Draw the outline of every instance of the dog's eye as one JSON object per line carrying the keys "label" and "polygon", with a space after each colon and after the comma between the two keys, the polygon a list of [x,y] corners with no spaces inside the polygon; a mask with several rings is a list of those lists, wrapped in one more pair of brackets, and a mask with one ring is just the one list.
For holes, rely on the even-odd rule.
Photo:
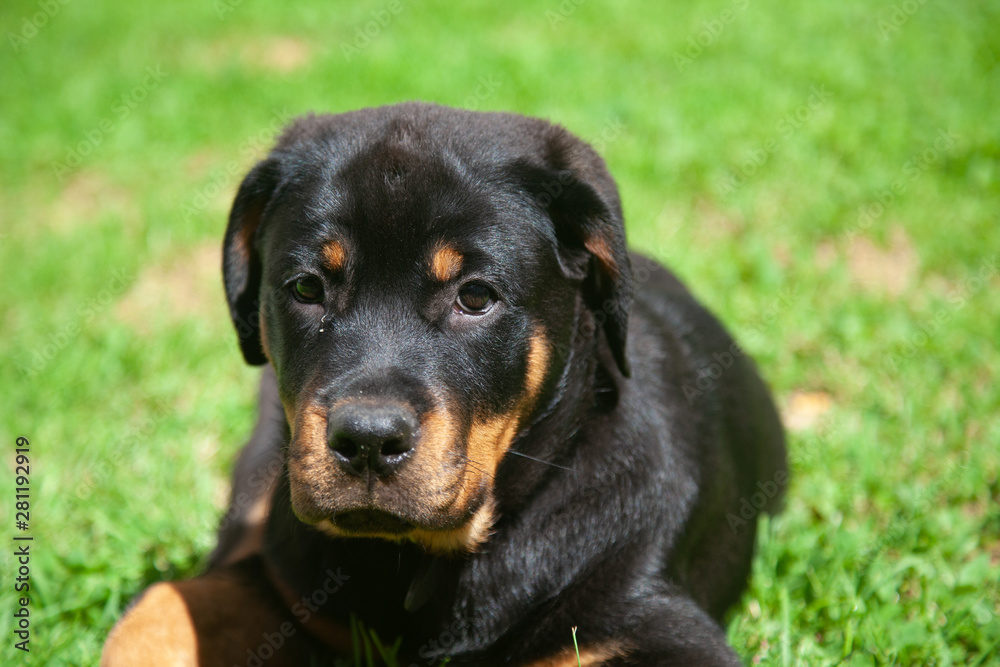
{"label": "dog's eye", "polygon": [[306,275],[296,279],[291,286],[291,290],[293,297],[301,303],[310,304],[318,303],[323,297],[323,287],[321,282],[316,276]]}
{"label": "dog's eye", "polygon": [[489,286],[479,282],[471,282],[462,286],[459,291],[455,304],[456,309],[460,312],[467,314],[480,315],[489,311],[496,299],[494,292]]}

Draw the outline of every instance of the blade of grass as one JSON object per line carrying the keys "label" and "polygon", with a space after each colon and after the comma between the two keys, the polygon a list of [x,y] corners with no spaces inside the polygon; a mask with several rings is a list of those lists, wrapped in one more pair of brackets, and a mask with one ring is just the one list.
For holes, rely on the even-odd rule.
{"label": "blade of grass", "polygon": [[350,619],[350,623],[352,643],[354,654],[353,658],[355,667],[361,667],[361,641],[358,629],[358,624],[356,616],[352,613]]}
{"label": "blade of grass", "polygon": [[400,643],[398,639],[394,648],[388,649],[384,646],[382,641],[375,630],[373,629],[369,631],[370,633],[371,639],[378,653],[388,667],[394,667],[397,661],[396,652],[396,647],[397,649]]}
{"label": "blade of grass", "polygon": [[374,658],[370,636],[368,631],[363,622],[359,621],[359,629],[364,648],[365,662],[366,667],[375,667]]}

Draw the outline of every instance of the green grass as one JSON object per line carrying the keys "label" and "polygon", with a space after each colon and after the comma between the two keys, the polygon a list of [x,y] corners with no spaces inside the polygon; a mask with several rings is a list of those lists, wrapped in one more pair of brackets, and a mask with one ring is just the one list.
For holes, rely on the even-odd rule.
{"label": "green grass", "polygon": [[[1000,647],[1000,382],[1000,273],[1000,2],[801,2],[714,0],[707,2],[409,2],[356,53],[344,53],[383,3],[305,2],[5,2],[0,5],[0,268],[0,441],[7,451],[0,489],[0,526],[13,538],[13,446],[18,434],[31,438],[32,663],[95,664],[104,636],[131,596],[153,581],[195,574],[211,548],[232,461],[253,422],[255,372],[243,366],[225,311],[214,255],[236,183],[285,118],[309,110],[337,111],[412,99],[543,115],[598,143],[621,187],[632,244],[671,264],[756,357],[793,423],[790,442],[794,473],[784,514],[764,524],[751,587],[728,625],[729,638],[742,654],[765,665],[995,664]],[[3,547],[0,601],[0,663],[27,658],[12,647],[14,549]]]}

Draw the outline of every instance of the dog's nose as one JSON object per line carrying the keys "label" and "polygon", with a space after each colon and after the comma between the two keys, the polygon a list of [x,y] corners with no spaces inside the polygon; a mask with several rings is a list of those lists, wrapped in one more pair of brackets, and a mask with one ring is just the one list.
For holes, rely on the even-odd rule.
{"label": "dog's nose", "polygon": [[344,469],[349,473],[361,476],[370,471],[381,477],[391,475],[401,467],[413,449],[413,438],[417,428],[416,415],[401,405],[369,405],[343,405],[330,414],[328,422],[329,446]]}

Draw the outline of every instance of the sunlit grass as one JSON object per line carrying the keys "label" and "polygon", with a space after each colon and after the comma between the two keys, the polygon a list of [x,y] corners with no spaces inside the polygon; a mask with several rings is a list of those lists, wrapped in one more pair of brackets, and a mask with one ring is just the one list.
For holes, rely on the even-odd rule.
{"label": "sunlit grass", "polygon": [[[175,2],[61,2],[29,38],[40,3],[19,1],[0,5],[6,43],[0,49],[0,246],[2,335],[0,339],[0,441],[11,447],[17,434],[32,442],[32,663],[94,664],[104,637],[131,597],[152,581],[194,575],[211,547],[233,457],[252,427],[256,371],[243,366],[227,317],[214,259],[235,185],[285,119],[308,110],[335,111],[412,99],[548,116],[599,145],[621,187],[632,245],[671,264],[756,358],[790,419],[793,472],[785,513],[763,525],[751,588],[729,621],[729,637],[741,654],[762,664],[986,664],[1000,644],[1000,483],[998,250],[1000,246],[1000,3],[747,2],[409,3],[379,23],[381,5],[309,1],[290,4]],[[13,590],[0,591],[0,661],[22,659],[11,643]],[[0,516],[12,534],[13,474],[0,480]],[[15,561],[4,556],[4,581],[10,582]]]}

